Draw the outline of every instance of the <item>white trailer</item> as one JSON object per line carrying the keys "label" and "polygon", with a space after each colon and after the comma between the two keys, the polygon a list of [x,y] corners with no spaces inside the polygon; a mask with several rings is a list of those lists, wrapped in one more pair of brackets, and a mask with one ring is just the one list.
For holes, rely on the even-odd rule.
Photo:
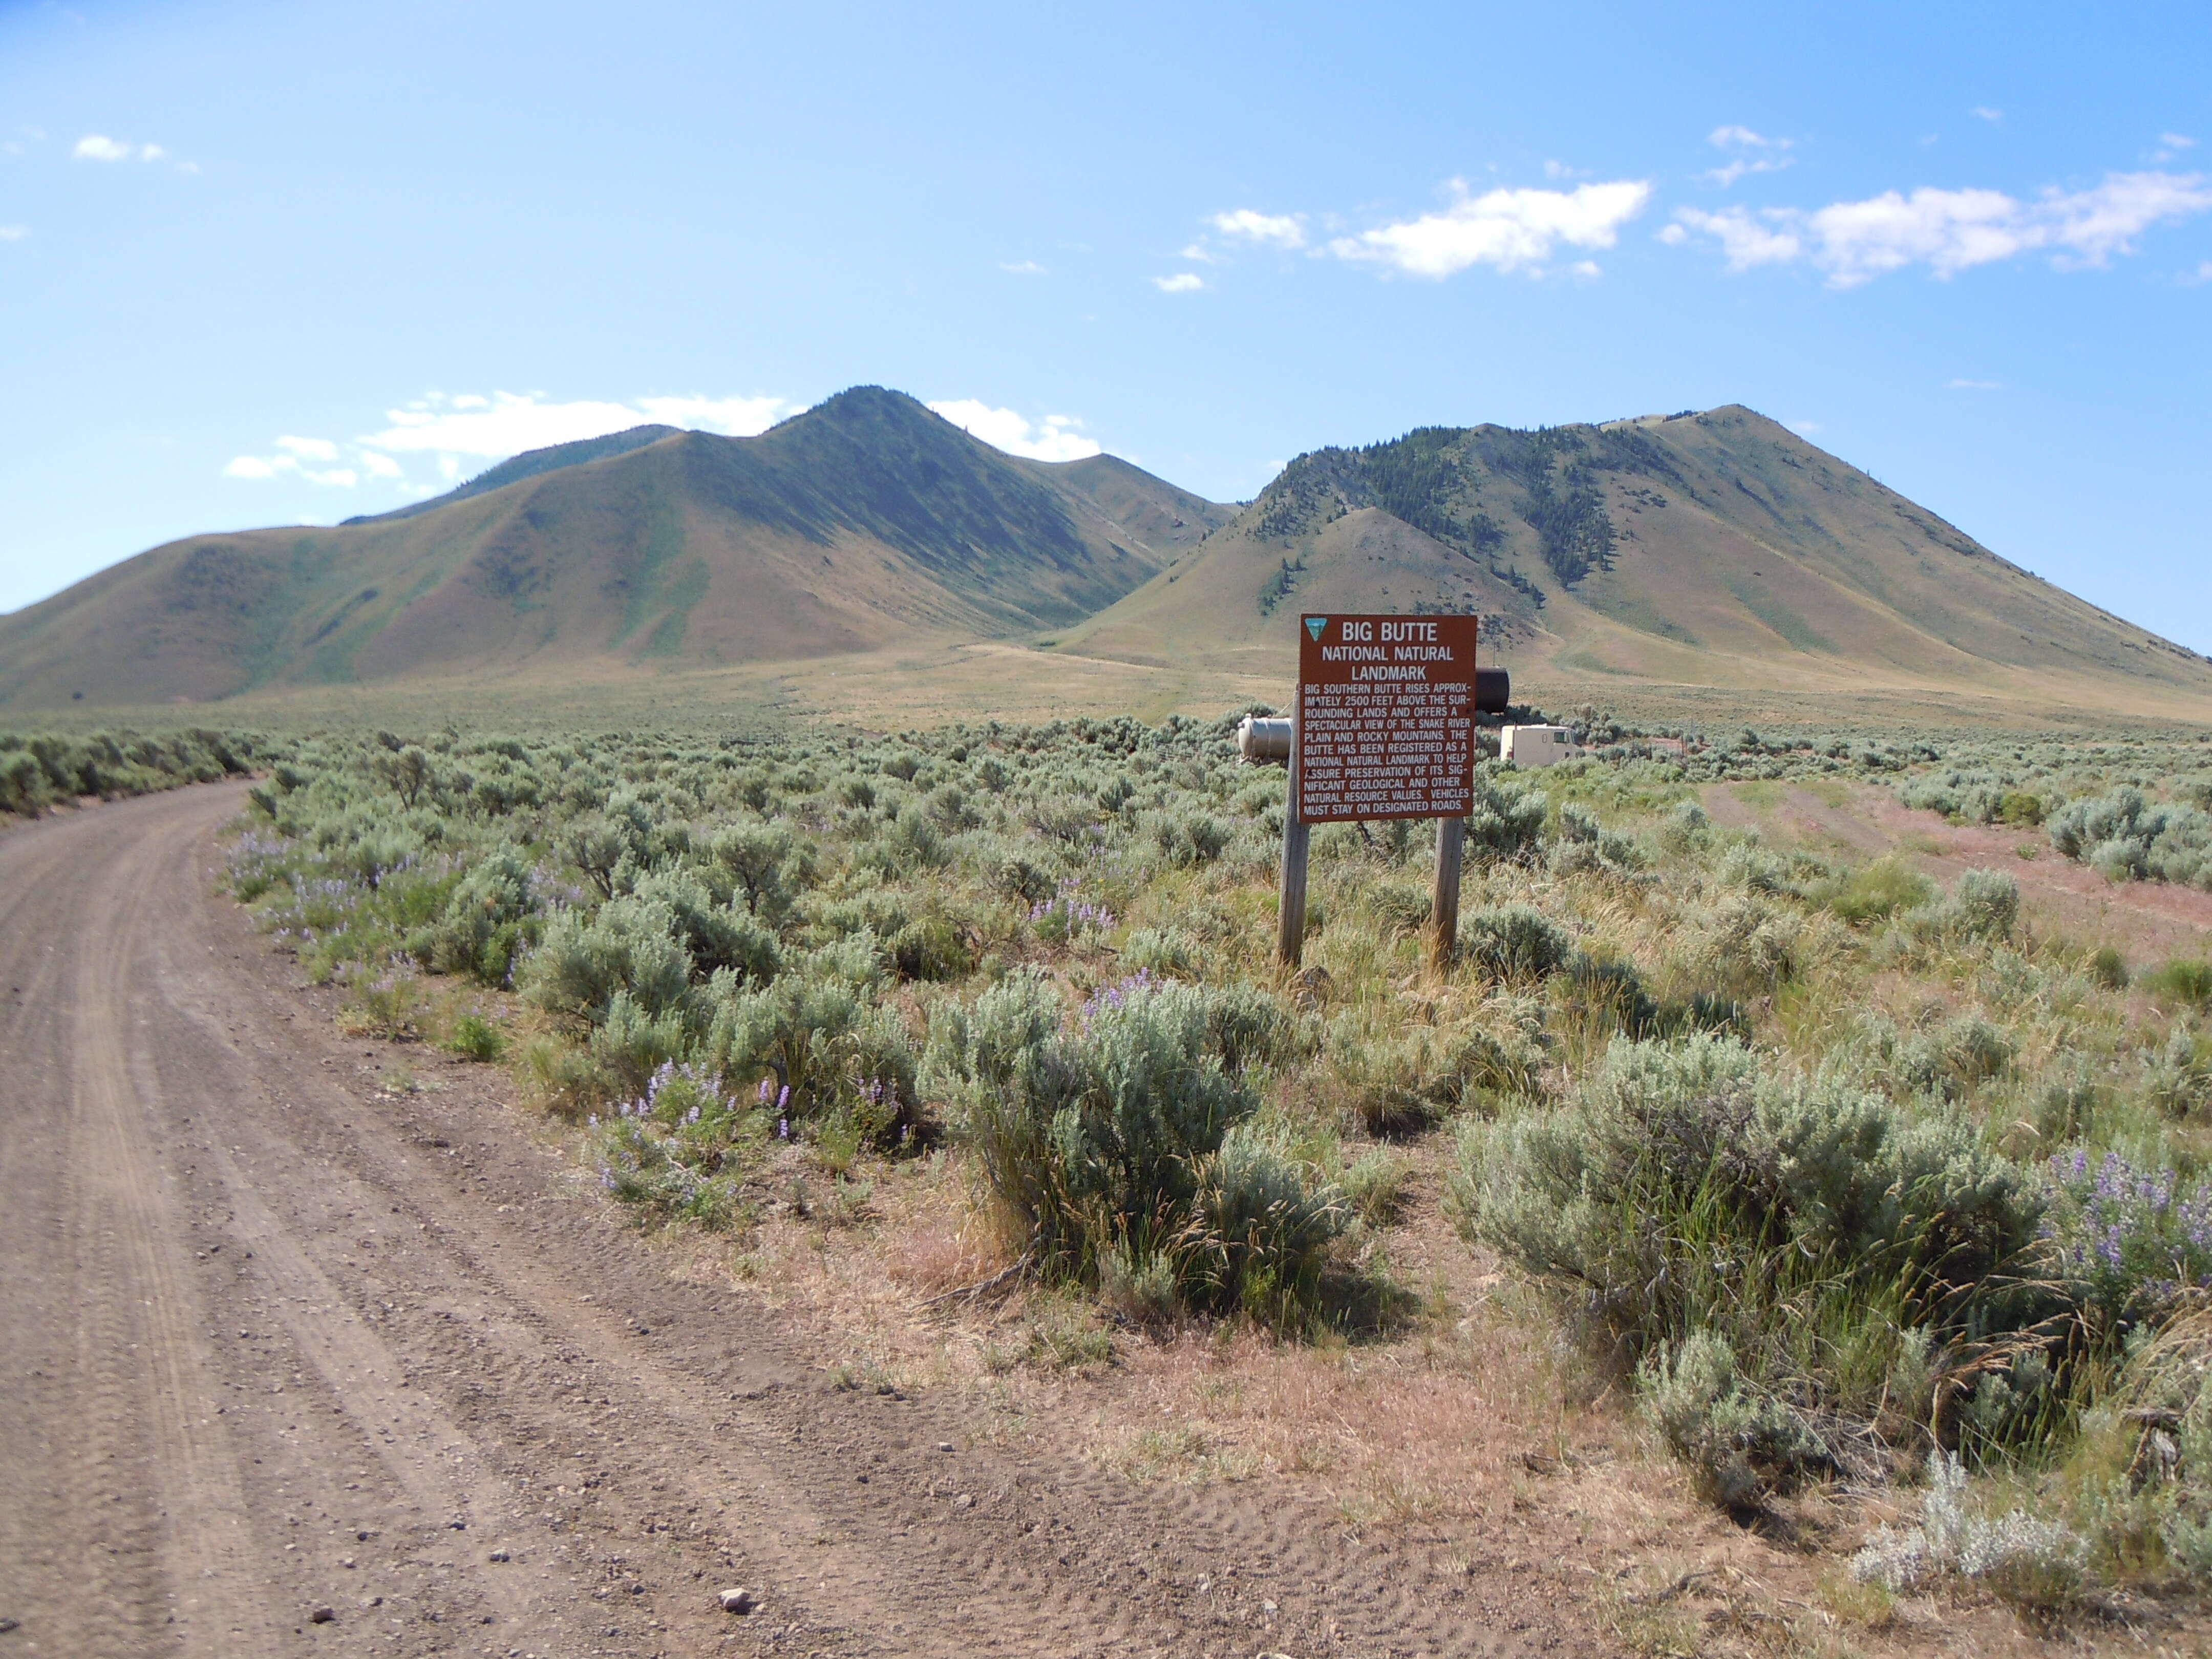
{"label": "white trailer", "polygon": [[1570,728],[1549,725],[1522,725],[1501,727],[1500,757],[1524,769],[1548,766],[1575,757],[1583,752],[1574,742]]}

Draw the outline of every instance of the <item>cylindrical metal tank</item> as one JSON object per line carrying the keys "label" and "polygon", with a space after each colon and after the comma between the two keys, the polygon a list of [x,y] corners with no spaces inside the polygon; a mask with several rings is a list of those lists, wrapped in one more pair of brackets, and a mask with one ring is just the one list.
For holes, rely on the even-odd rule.
{"label": "cylindrical metal tank", "polygon": [[1246,762],[1286,763],[1291,757],[1295,722],[1288,718],[1263,718],[1247,715],[1237,730],[1239,757]]}

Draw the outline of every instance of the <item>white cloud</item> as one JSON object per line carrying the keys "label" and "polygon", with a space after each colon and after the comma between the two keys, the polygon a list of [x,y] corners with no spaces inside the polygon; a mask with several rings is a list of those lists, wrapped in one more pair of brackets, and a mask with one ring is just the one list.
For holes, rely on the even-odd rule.
{"label": "white cloud", "polygon": [[2195,283],[2212,283],[2212,258],[2201,263],[2191,276],[2184,279]]}
{"label": "white cloud", "polygon": [[1207,264],[1218,264],[1221,262],[1219,257],[1206,247],[1202,242],[1194,242],[1181,250],[1178,257],[1192,261]]}
{"label": "white cloud", "polygon": [[1206,287],[1203,278],[1196,273],[1186,271],[1164,276],[1155,276],[1151,279],[1155,286],[1164,293],[1179,293],[1196,291]]}
{"label": "white cloud", "polygon": [[[127,161],[134,156],[149,162],[163,159],[167,153],[161,145],[152,143],[137,145],[94,133],[81,138],[73,148],[73,155],[77,159],[109,162]],[[190,170],[198,171],[197,167],[185,163]]]}
{"label": "white cloud", "polygon": [[1972,108],[1969,112],[1974,116],[1987,122],[1995,123],[2001,122],[2004,117],[2001,109],[1984,106],[1978,106]]}
{"label": "white cloud", "polygon": [[1689,240],[1684,227],[1711,234],[1720,241],[1730,270],[1741,270],[1759,264],[1785,262],[1796,258],[1803,250],[1802,240],[1792,231],[1772,228],[1749,210],[1739,207],[1713,213],[1689,207],[1678,210],[1675,222],[1661,231],[1659,240],[1677,246]]}
{"label": "white cloud", "polygon": [[2160,143],[2170,149],[2179,150],[2195,147],[2197,141],[2192,137],[2172,132],[2167,132],[2160,134]]}
{"label": "white cloud", "polygon": [[1034,260],[1025,259],[1016,263],[1001,263],[1000,269],[1007,273],[1020,276],[1042,276],[1047,274],[1046,268]]}
{"label": "white cloud", "polygon": [[1472,197],[1462,180],[1451,181],[1456,201],[1443,210],[1330,241],[1329,250],[1341,258],[1380,263],[1412,274],[1441,279],[1474,264],[1487,264],[1502,272],[1541,266],[1560,242],[1583,249],[1611,247],[1622,224],[1642,211],[1651,193],[1648,182],[1623,181],[1582,185],[1569,192],[1539,189],[1500,189]]}
{"label": "white cloud", "polygon": [[407,478],[404,460],[417,455],[428,459],[448,485],[461,477],[464,464],[501,460],[526,450],[605,434],[644,424],[661,423],[744,436],[760,432],[795,407],[778,398],[714,398],[700,395],[639,398],[628,402],[548,402],[539,394],[432,394],[403,409],[386,410],[387,428],[343,444],[328,439],[289,434],[274,439],[271,454],[236,456],[223,469],[224,476],[258,482],[289,476],[332,488],[354,488],[366,479],[394,486],[405,495],[437,493]]}
{"label": "white cloud", "polygon": [[1816,262],[1829,271],[1832,283],[1847,287],[1915,263],[1926,263],[1938,276],[1946,278],[1972,266],[2010,258],[2028,246],[2020,202],[1999,191],[1970,188],[1949,191],[1923,187],[1907,196],[1894,191],[1861,201],[1835,204],[1815,211],[1808,219]]}
{"label": "white cloud", "polygon": [[1306,240],[1301,215],[1267,215],[1248,208],[1213,215],[1209,222],[1223,235],[1293,250],[1304,246]]}
{"label": "white cloud", "polygon": [[1946,389],[1992,391],[2003,389],[2002,383],[1992,380],[1960,378],[1954,378],[1945,382]]}
{"label": "white cloud", "polygon": [[1715,147],[1738,152],[1725,164],[1702,175],[1726,188],[1747,174],[1779,171],[1792,165],[1795,158],[1783,153],[1795,148],[1792,139],[1769,137],[1743,125],[1723,125],[1708,135],[1708,143]]}
{"label": "white cloud", "polygon": [[752,435],[793,409],[779,398],[656,397],[634,399],[630,404],[588,400],[550,403],[533,394],[496,392],[489,399],[470,393],[447,398],[434,394],[416,405],[386,411],[387,428],[358,440],[364,447],[396,453],[419,453],[495,459],[656,422],[702,428],[732,435]]}
{"label": "white cloud", "polygon": [[[319,470],[302,465],[300,453],[287,453],[266,457],[242,455],[234,458],[223,468],[223,476],[248,480],[264,480],[291,474],[319,485],[351,489],[360,482],[357,472],[350,466]],[[323,445],[319,440],[278,440],[279,443],[319,445],[331,452],[331,455],[317,454],[311,449],[308,453],[312,459],[333,459],[336,446]]]}
{"label": "white cloud", "polygon": [[993,407],[975,399],[951,399],[929,403],[930,410],[981,441],[1008,453],[1051,462],[1080,459],[1103,453],[1100,444],[1078,433],[1082,422],[1075,417],[1052,414],[1034,423],[1013,410]]}
{"label": "white cloud", "polygon": [[2212,192],[2201,175],[2112,173],[2094,188],[2069,192],[2053,188],[2027,202],[1990,189],[1892,191],[1860,201],[1833,204],[1816,210],[1733,209],[1716,215],[1686,208],[1675,215],[1678,223],[1716,237],[1733,270],[1806,258],[1827,273],[1831,285],[1847,288],[1917,263],[1946,279],[1964,270],[2041,250],[2062,268],[2106,265],[2115,255],[2135,252],[2136,238],[2159,223],[2212,210]]}
{"label": "white cloud", "polygon": [[1804,436],[1810,437],[1817,434],[1825,429],[1823,423],[1810,420],[1790,420],[1784,422],[1790,428]]}
{"label": "white cloud", "polygon": [[2212,191],[2203,175],[2175,175],[2156,173],[2110,175],[2095,189],[2071,193],[2047,191],[2034,209],[2050,226],[2050,243],[2073,262],[2101,266],[2113,255],[2135,252],[2134,239],[2155,224],[2212,209]]}
{"label": "white cloud", "polygon": [[18,241],[25,239],[29,234],[27,228],[19,224],[0,225],[0,241]]}
{"label": "white cloud", "polygon": [[1720,167],[1710,170],[1702,176],[1726,188],[1747,174],[1776,172],[1793,165],[1794,158],[1767,156],[1738,156]]}
{"label": "white cloud", "polygon": [[714,398],[696,395],[687,397],[655,397],[635,399],[636,405],[651,421],[732,436],[749,436],[757,434],[798,410],[785,399],[771,397]]}

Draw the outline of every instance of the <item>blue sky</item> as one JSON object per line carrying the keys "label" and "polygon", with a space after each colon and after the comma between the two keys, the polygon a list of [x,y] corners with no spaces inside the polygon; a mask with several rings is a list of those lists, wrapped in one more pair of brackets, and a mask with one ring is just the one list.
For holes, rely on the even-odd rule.
{"label": "blue sky", "polygon": [[1216,498],[1247,498],[1292,453],[1432,424],[1559,422],[1741,401],[1788,422],[2028,568],[2195,647],[2211,651],[2212,9],[2196,5],[960,7],[483,4],[0,3],[0,611],[178,534],[382,511],[526,447],[653,418],[741,432],[860,381],[910,390],[1005,446],[1064,457],[1098,445]]}

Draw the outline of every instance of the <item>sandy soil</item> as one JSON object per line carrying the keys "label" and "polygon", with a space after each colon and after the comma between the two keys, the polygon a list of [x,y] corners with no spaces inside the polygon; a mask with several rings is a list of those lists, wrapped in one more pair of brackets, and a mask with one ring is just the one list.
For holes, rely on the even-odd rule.
{"label": "sandy soil", "polygon": [[[1042,1431],[1013,1449],[990,1443],[972,1396],[837,1389],[799,1328],[744,1291],[679,1279],[579,1187],[485,1069],[410,1055],[429,1089],[393,1090],[390,1048],[343,1040],[302,996],[299,976],[210,886],[215,832],[243,798],[226,785],[72,812],[0,835],[0,1656],[391,1654],[1575,1654],[1613,1651],[1571,1590],[1515,1561],[1471,1565],[1433,1541],[1354,1531],[1335,1509],[1265,1480],[1201,1486],[1132,1484]],[[742,1584],[759,1599],[747,1616],[721,1612],[715,1593]]]}

